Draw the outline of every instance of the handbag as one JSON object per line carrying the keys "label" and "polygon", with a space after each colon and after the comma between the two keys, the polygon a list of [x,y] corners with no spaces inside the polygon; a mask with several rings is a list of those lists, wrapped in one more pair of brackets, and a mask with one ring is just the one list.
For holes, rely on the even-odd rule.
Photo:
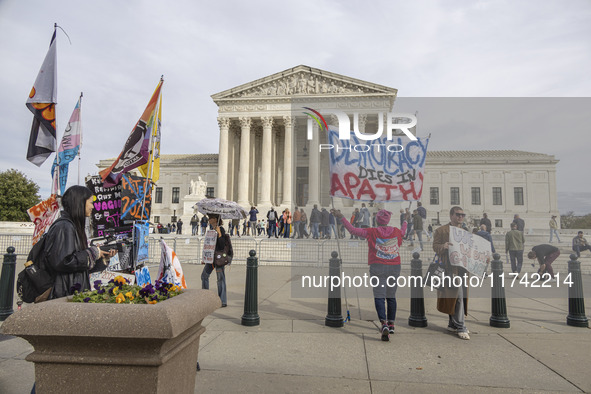
{"label": "handbag", "polygon": [[[442,261],[441,261],[436,253],[432,262],[431,262],[423,279],[424,286],[428,286],[434,289],[438,289],[441,286],[445,272],[445,268]],[[440,280],[433,281],[436,276]]]}
{"label": "handbag", "polygon": [[224,236],[225,240],[225,244],[224,249],[220,251],[216,250],[214,253],[214,257],[213,264],[216,267],[223,267],[229,264],[231,264],[233,256],[233,251],[231,243],[230,238],[226,233]]}

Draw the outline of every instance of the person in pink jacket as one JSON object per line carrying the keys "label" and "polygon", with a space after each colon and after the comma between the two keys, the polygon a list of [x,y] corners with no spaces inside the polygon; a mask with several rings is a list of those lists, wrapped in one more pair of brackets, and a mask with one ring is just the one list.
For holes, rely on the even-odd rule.
{"label": "person in pink jacket", "polygon": [[401,270],[401,261],[399,249],[406,230],[406,221],[400,229],[388,226],[392,213],[386,210],[380,210],[377,214],[376,219],[377,227],[363,228],[356,228],[345,218],[341,214],[342,223],[351,234],[366,239],[368,243],[368,262],[370,274],[370,281],[373,291],[375,306],[381,325],[380,332],[382,341],[389,341],[390,334],[394,333],[397,304],[395,296],[397,288],[396,282]]}

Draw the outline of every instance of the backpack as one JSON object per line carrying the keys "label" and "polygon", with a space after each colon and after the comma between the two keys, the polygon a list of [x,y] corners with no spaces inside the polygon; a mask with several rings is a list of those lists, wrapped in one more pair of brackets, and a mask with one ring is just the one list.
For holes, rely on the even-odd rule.
{"label": "backpack", "polygon": [[26,267],[18,275],[16,287],[18,295],[22,301],[29,303],[46,301],[49,297],[53,288],[55,278],[46,270],[45,261],[45,245],[47,238],[46,232],[31,249],[27,258]]}
{"label": "backpack", "polygon": [[277,219],[276,218],[275,211],[269,211],[268,216],[267,214],[268,219],[273,221]]}

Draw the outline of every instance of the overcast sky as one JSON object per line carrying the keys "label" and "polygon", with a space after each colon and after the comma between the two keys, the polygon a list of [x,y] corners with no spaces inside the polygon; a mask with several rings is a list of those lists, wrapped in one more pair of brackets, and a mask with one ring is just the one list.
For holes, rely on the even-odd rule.
{"label": "overcast sky", "polygon": [[[0,128],[4,148],[0,156],[0,170],[16,167],[40,185],[43,197],[48,197],[52,158],[39,168],[25,160],[32,116],[24,104],[48,49],[54,22],[63,27],[71,39],[58,31],[58,143],[81,91],[85,92],[82,105],[83,141],[81,174],[96,173],[98,160],[117,156],[163,73],[164,80],[162,153],[218,153],[217,108],[210,95],[301,64],[399,89],[399,97],[591,97],[591,1],[43,1],[0,0]],[[520,116],[500,111],[465,122],[456,114],[437,130],[418,130],[423,135],[432,132],[430,150],[517,149],[556,155],[559,191],[590,192],[590,99],[553,101],[549,107]],[[77,165],[71,165],[69,180],[76,183]]]}

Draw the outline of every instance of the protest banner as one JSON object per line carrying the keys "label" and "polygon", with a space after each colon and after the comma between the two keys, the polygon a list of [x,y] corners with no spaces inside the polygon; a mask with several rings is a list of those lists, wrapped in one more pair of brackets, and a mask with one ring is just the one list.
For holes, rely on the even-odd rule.
{"label": "protest banner", "polygon": [[213,264],[215,249],[218,233],[214,230],[208,230],[205,235],[202,256],[202,263],[207,264]]}
{"label": "protest banner", "polygon": [[36,243],[51,225],[59,216],[60,209],[55,193],[46,200],[28,209],[27,212],[31,220],[35,225],[32,242],[34,246]]}
{"label": "protest banner", "polygon": [[151,196],[152,186],[150,180],[146,180],[146,178],[136,176],[129,174],[123,174],[121,181],[121,220],[149,220],[151,211]]}
{"label": "protest banner", "polygon": [[98,175],[87,178],[86,186],[91,190],[94,195],[92,218],[92,236],[95,237],[106,235],[105,230],[109,229],[112,234],[120,233],[131,233],[131,227],[123,229],[123,224],[120,219],[121,201],[121,185],[119,184],[109,188],[105,188],[101,179]]}
{"label": "protest banner", "polygon": [[488,263],[491,259],[492,254],[490,242],[483,238],[457,227],[450,226],[449,247],[449,258],[451,266],[457,266],[462,267],[472,274],[481,277],[486,271]]}
{"label": "protest banner", "polygon": [[95,281],[100,280],[103,285],[107,285],[111,279],[112,280],[118,276],[121,276],[126,279],[129,280],[129,284],[135,284],[136,279],[135,275],[127,274],[106,270],[103,271],[90,273],[90,284],[94,284]]}
{"label": "protest banner", "polygon": [[386,136],[370,141],[360,140],[352,131],[350,140],[339,139],[339,132],[331,127],[328,132],[328,144],[319,148],[329,150],[329,154],[331,185],[331,196],[361,201],[383,202],[388,201],[415,201],[420,199],[423,187],[424,169],[429,139],[418,138],[414,141],[404,137],[398,137],[388,141]]}
{"label": "protest banner", "polygon": [[185,279],[181,264],[174,250],[167,245],[162,239],[161,242],[161,257],[157,279],[158,280],[167,283],[171,283],[179,286],[185,289],[187,288]]}

